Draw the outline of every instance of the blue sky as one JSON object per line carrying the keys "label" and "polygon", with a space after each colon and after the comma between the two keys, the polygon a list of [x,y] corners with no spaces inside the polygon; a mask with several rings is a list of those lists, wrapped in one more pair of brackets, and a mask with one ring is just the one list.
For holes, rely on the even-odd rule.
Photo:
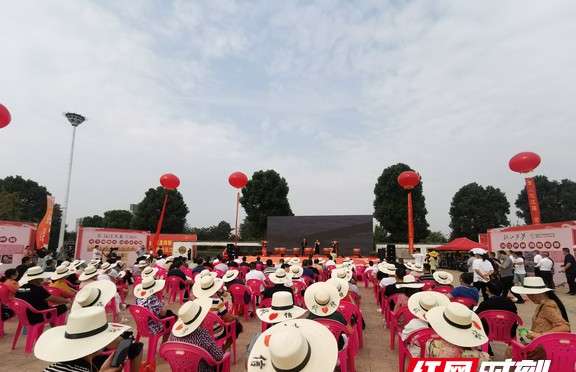
{"label": "blue sky", "polygon": [[191,211],[190,225],[216,224],[220,219],[234,220],[234,195],[226,180],[228,174],[239,169],[249,174],[258,169],[276,169],[289,181],[291,206],[296,214],[323,214],[372,213],[373,187],[383,168],[402,160],[422,174],[431,228],[448,232],[450,200],[459,187],[471,181],[503,188],[512,204],[523,182],[506,168],[508,159],[518,151],[538,151],[544,160],[538,172],[555,179],[576,177],[571,154],[576,137],[576,75],[572,73],[576,64],[576,3],[569,1],[510,0],[473,2],[437,1],[232,1],[21,1],[3,2],[0,14],[0,101],[12,109],[14,124],[0,132],[0,175],[21,174],[46,185],[59,199],[63,197],[70,132],[61,114],[65,111],[84,113],[90,120],[79,129],[69,220],[138,202],[147,188],[157,185],[160,174],[170,171],[180,176],[184,195]]}

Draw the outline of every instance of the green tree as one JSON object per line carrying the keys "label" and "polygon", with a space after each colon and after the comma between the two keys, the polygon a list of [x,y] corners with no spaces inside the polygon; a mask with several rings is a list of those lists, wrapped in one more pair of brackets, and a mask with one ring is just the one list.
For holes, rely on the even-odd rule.
{"label": "green tree", "polygon": [[203,241],[226,241],[230,239],[230,235],[232,228],[230,224],[226,221],[222,221],[217,225],[211,226],[198,228],[198,227],[190,229],[190,233],[197,234],[198,240]]}
{"label": "green tree", "polygon": [[[395,242],[400,242],[407,241],[407,192],[398,184],[397,179],[400,173],[411,169],[407,164],[399,163],[385,169],[380,177],[379,177],[374,189],[375,196],[374,205],[375,210],[374,216],[379,222],[383,229],[390,233],[389,240]],[[415,242],[418,242],[428,236],[428,224],[426,220],[427,211],[425,205],[422,182],[418,186],[412,190]]]}
{"label": "green tree", "polygon": [[389,242],[389,240],[387,236],[388,234],[384,229],[383,227],[378,224],[376,224],[374,230],[374,243],[376,244]]}
{"label": "green tree", "polygon": [[93,227],[98,228],[105,227],[104,223],[104,219],[103,217],[98,215],[93,215],[95,216],[87,216],[82,218],[81,221],[81,226],[86,227]]}
{"label": "green tree", "polygon": [[165,193],[168,192],[168,201],[165,215],[161,231],[163,233],[183,233],[186,223],[186,216],[189,212],[188,208],[180,192],[176,190],[166,191],[160,186],[155,189],[151,188],[146,192],[143,200],[139,203],[131,222],[131,227],[140,230],[155,231],[161,211]]}
{"label": "green tree", "polygon": [[21,206],[20,199],[17,192],[12,192],[0,191],[0,220],[20,220],[21,216]]}
{"label": "green tree", "polygon": [[447,239],[445,235],[440,231],[431,231],[427,237],[422,241],[422,243],[431,244],[442,243],[446,243]]}
{"label": "green tree", "polygon": [[261,238],[266,235],[267,221],[267,216],[293,216],[288,199],[289,188],[286,180],[273,170],[261,170],[254,173],[251,179],[242,191],[242,196],[240,202],[246,212],[246,217],[245,221],[250,229],[246,231],[249,235],[255,238]]}
{"label": "green tree", "polygon": [[104,227],[113,228],[126,229],[130,228],[131,222],[133,216],[131,212],[127,210],[111,210],[105,212],[103,220],[104,224]]}
{"label": "green tree", "polygon": [[[550,180],[545,176],[534,176],[541,214],[541,220],[545,223],[572,220],[576,220],[576,182],[566,179],[560,181]],[[526,190],[523,187],[516,200],[515,205],[518,210],[516,213],[518,217],[523,219],[528,224],[532,224],[531,217],[528,205]]]}
{"label": "green tree", "polygon": [[451,235],[452,239],[459,237],[466,237],[473,240],[477,240],[480,233],[485,233],[488,229],[510,225],[507,216],[510,211],[510,205],[505,195],[500,189],[490,186],[484,187],[475,183],[470,183],[460,188],[453,197],[449,213],[451,218],[450,226],[452,230]]}

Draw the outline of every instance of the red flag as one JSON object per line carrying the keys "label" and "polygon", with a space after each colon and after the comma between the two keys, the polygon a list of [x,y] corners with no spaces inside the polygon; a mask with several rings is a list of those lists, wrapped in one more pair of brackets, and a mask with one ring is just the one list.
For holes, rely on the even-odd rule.
{"label": "red flag", "polygon": [[541,220],[539,204],[537,194],[535,182],[533,178],[526,178],[526,189],[529,209],[530,211],[532,224],[540,224]]}
{"label": "red flag", "polygon": [[36,249],[40,250],[48,247],[50,237],[50,233],[54,206],[54,199],[51,195],[47,195],[47,206],[45,214],[43,218],[38,225],[36,233]]}

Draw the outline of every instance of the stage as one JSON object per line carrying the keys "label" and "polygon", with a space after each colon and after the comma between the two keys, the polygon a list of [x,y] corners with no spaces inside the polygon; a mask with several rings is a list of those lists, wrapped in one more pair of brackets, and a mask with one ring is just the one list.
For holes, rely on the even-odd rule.
{"label": "stage", "polygon": [[[264,264],[268,259],[272,259],[273,263],[276,264],[283,258],[286,261],[294,257],[300,259],[300,263],[301,262],[309,257],[293,256],[286,256],[272,255],[270,256],[246,256],[248,263],[256,261],[256,257],[260,257],[261,260]],[[355,265],[367,265],[368,261],[372,260],[375,264],[378,263],[378,257],[351,257]],[[328,258],[324,255],[314,255],[313,259],[325,260]],[[339,257],[335,260],[337,264],[341,264],[343,261],[343,257]],[[239,256],[240,258],[245,256]]]}

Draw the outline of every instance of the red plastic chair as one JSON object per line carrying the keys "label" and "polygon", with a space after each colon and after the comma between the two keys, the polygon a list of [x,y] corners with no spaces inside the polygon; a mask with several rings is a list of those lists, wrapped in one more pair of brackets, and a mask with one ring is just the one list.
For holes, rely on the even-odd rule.
{"label": "red plastic chair", "polygon": [[391,307],[392,304],[394,304],[394,309],[399,306],[407,305],[408,300],[408,296],[402,293],[396,293],[391,296],[386,298],[386,302],[385,317],[387,328],[390,328],[391,318],[393,314],[393,310]]}
{"label": "red plastic chair", "polygon": [[225,274],[225,272],[220,270],[215,269],[214,271],[217,275],[218,278],[222,278]]}
{"label": "red plastic chair", "polygon": [[[23,327],[26,327],[27,332],[26,336],[25,353],[32,353],[35,343],[42,333],[45,325],[51,322],[55,325],[61,325],[62,321],[58,321],[57,310],[54,308],[43,310],[37,310],[25,301],[18,299],[12,299],[9,303],[9,307],[14,311],[19,320],[12,344],[12,350],[14,350],[20,336]],[[36,314],[42,315],[43,321],[36,324],[30,324],[27,314],[27,311]]]}
{"label": "red plastic chair", "polygon": [[[522,319],[516,314],[512,312],[500,310],[487,310],[478,314],[481,320],[485,321],[488,327],[488,338],[490,342],[495,341],[503,342],[509,345],[514,338],[511,334],[514,326],[522,325],[523,323]],[[488,351],[488,347],[489,343],[486,343],[483,347],[484,351]]]}
{"label": "red plastic chair", "polygon": [[366,266],[362,265],[356,265],[355,268],[355,277],[358,282],[362,281],[364,278],[364,273],[366,269]]}
{"label": "red plastic chair", "polygon": [[[240,284],[234,284],[227,288],[232,297],[233,306],[232,309],[232,313],[237,316],[239,316],[241,311],[242,311],[245,320],[249,320],[249,314],[251,305],[253,308],[253,312],[255,313],[256,308],[254,303],[252,301],[252,294],[247,286]],[[245,303],[244,299],[247,292],[250,299],[250,303]]]}
{"label": "red plastic chair", "polygon": [[[168,302],[173,304],[176,300],[176,296],[179,296],[179,303],[182,304],[184,303],[184,296],[185,292],[189,291],[189,287],[185,281],[179,277],[175,276],[169,276],[166,280],[166,285],[168,296]],[[182,284],[183,288],[180,288]]]}
{"label": "red plastic chair", "polygon": [[247,287],[251,290],[252,296],[252,302],[255,304],[259,304],[261,300],[262,294],[262,288],[264,287],[264,283],[262,280],[256,279],[249,279],[246,284]]}
{"label": "red plastic chair", "polygon": [[317,281],[318,274],[317,276],[316,274],[314,279],[308,276],[304,276],[302,277],[307,287],[311,285]]}
{"label": "red plastic chair", "polygon": [[134,279],[134,286],[135,286],[141,283],[142,282],[142,278],[139,274],[139,276],[135,276]]}
{"label": "red plastic chair", "polygon": [[445,294],[447,295],[451,293],[453,289],[453,287],[448,285],[438,285],[440,286],[436,286],[431,290],[433,291]]}
{"label": "red plastic chair", "polygon": [[369,288],[371,283],[374,284],[373,280],[372,279],[374,275],[373,274],[373,270],[364,270],[361,278],[364,282],[365,287],[368,288]]}
{"label": "red plastic chair", "polygon": [[303,292],[306,290],[307,286],[305,282],[299,281],[293,281],[292,284],[292,288],[294,303],[297,306],[303,307],[304,305],[304,301]]}
{"label": "red plastic chair", "polygon": [[[225,322],[215,313],[211,311],[207,315],[202,324],[203,327],[208,330],[211,336],[215,339],[217,344],[222,348],[226,343],[226,341],[230,340],[232,345],[233,363],[236,364],[237,358],[236,343],[237,337],[236,330],[236,326],[235,322]],[[225,330],[224,337],[221,337],[217,340],[214,333],[215,326],[218,326],[215,328],[222,328]]]}
{"label": "red plastic chair", "polygon": [[238,268],[240,273],[239,277],[240,275],[243,281],[244,280],[246,275],[250,270],[249,266],[242,265]]}
{"label": "red plastic chair", "polygon": [[357,340],[357,345],[359,348],[363,348],[363,330],[362,326],[363,322],[363,316],[359,306],[349,302],[345,301],[341,301],[339,305],[339,311],[342,313],[348,324],[352,325],[352,317],[354,316],[356,320],[355,329],[355,333]]}
{"label": "red plastic chair", "polygon": [[401,306],[396,308],[390,320],[390,331],[389,329],[390,337],[390,350],[394,350],[395,346],[395,340],[397,336],[400,340],[400,334],[405,325],[411,320],[416,317],[409,311],[408,306]]}
{"label": "red plastic chair", "polygon": [[263,298],[260,303],[259,306],[259,308],[267,308],[271,307],[272,299],[270,298]]}
{"label": "red plastic chair", "polygon": [[129,287],[123,280],[118,280],[116,283],[117,293],[119,294],[121,301],[122,304],[125,304],[125,301],[128,293]]}
{"label": "red plastic chair", "polygon": [[513,360],[517,361],[529,359],[528,353],[541,346],[545,351],[546,355],[546,359],[551,361],[549,371],[573,371],[576,365],[576,334],[566,333],[549,333],[535,338],[529,345],[523,345],[514,340],[511,341],[512,349],[512,356]]}
{"label": "red plastic chair", "polygon": [[466,297],[453,297],[451,300],[451,302],[457,302],[463,304],[469,308],[469,309],[473,309],[477,304],[478,303],[474,300],[470,298]]}
{"label": "red plastic chair", "polygon": [[373,289],[374,299],[377,303],[379,299],[379,296],[380,284],[378,280],[374,275],[371,279],[371,280],[373,284]]}
{"label": "red plastic chair", "polygon": [[62,291],[58,288],[53,287],[46,285],[48,286],[44,286],[44,289],[49,292],[51,296],[60,297],[65,297]]}
{"label": "red plastic chair", "polygon": [[217,372],[230,372],[230,353],[226,352],[223,359],[220,361],[216,361],[207,351],[202,348],[192,344],[170,341],[161,345],[160,350],[160,356],[167,361],[170,366],[172,372],[189,372],[198,370],[200,361],[203,361],[210,366],[215,368]]}
{"label": "red plastic chair", "polygon": [[[158,342],[164,335],[168,335],[171,331],[171,329],[176,320],[175,316],[168,317],[161,319],[144,307],[135,305],[132,305],[128,308],[136,324],[137,330],[136,341],[139,341],[141,337],[148,337],[148,352],[146,360],[150,363],[155,363],[156,354]],[[150,330],[148,323],[149,318],[161,324],[163,328],[158,334],[153,334]]]}
{"label": "red plastic chair", "polygon": [[421,289],[421,291],[424,291],[433,290],[437,284],[438,283],[434,280],[423,280],[424,285]]}
{"label": "red plastic chair", "polygon": [[[416,330],[409,334],[407,338],[403,342],[399,342],[399,349],[398,358],[399,372],[404,372],[405,368],[406,359],[408,359],[409,363],[412,358],[417,357],[424,358],[426,355],[426,345],[428,341],[433,339],[437,339],[440,337],[430,328]],[[412,344],[418,345],[421,351],[419,356],[410,354],[409,346]]]}
{"label": "red plastic chair", "polygon": [[341,335],[345,335],[347,340],[344,346],[338,353],[338,364],[340,368],[340,372],[355,372],[355,354],[353,349],[351,343],[353,339],[353,334],[348,330],[346,326],[339,322],[333,320],[320,318],[313,319],[322,324],[328,328],[332,333],[337,341]]}
{"label": "red plastic chair", "polygon": [[118,315],[119,315],[117,310],[116,299],[117,298],[113,297],[112,298],[105,306],[105,310],[107,314],[112,314],[112,317],[114,323],[118,322]]}
{"label": "red plastic chair", "polygon": [[361,297],[358,293],[351,291],[349,291],[347,296],[350,297],[354,304],[356,304],[359,308],[361,305]]}

